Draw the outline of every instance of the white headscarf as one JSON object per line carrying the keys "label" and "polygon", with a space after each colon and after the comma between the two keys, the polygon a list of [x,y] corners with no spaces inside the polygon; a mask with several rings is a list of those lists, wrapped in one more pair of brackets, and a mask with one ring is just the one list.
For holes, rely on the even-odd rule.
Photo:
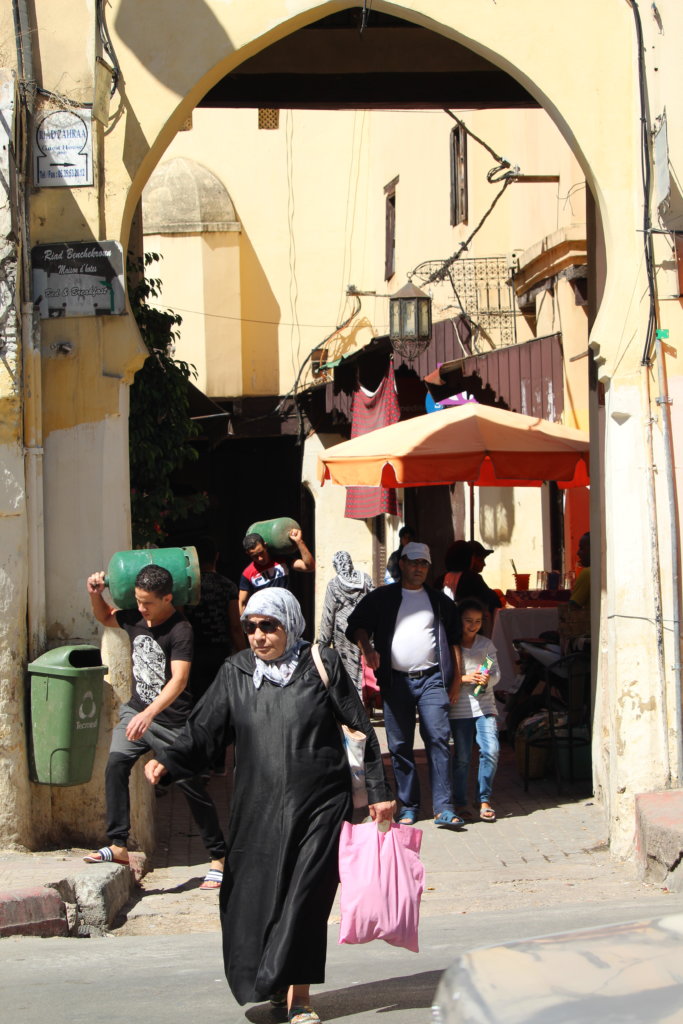
{"label": "white headscarf", "polygon": [[353,563],[350,554],[344,550],[340,550],[335,553],[332,562],[337,573],[337,577],[343,589],[350,590],[360,590],[365,584],[364,575],[361,571],[354,569]]}
{"label": "white headscarf", "polygon": [[300,605],[296,598],[287,589],[270,587],[251,596],[241,617],[243,623],[253,615],[269,617],[282,625],[286,634],[286,642],[284,654],[278,660],[268,661],[255,656],[254,684],[257,689],[261,687],[264,677],[279,686],[285,686],[289,683],[297,665],[300,651],[306,645],[302,638],[305,627],[305,622]]}

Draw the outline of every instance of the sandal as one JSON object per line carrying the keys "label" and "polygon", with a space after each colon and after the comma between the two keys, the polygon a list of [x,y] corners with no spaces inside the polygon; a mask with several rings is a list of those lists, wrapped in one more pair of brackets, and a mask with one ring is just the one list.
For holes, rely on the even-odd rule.
{"label": "sandal", "polygon": [[213,890],[220,889],[223,878],[223,871],[219,869],[210,869],[207,873],[203,881],[199,887],[200,890]]}
{"label": "sandal", "polygon": [[288,992],[288,988],[286,987],[273,991],[268,999],[272,1008],[279,1009],[286,1008]]}
{"label": "sandal", "polygon": [[417,809],[411,808],[403,808],[398,817],[397,820],[399,824],[410,825],[414,825],[417,818]]}
{"label": "sandal", "polygon": [[452,811],[450,810],[443,810],[434,817],[434,824],[438,826],[444,825],[448,825],[452,827],[459,827],[465,824],[464,820]]}
{"label": "sandal", "polygon": [[289,1012],[288,1017],[289,1024],[322,1024],[320,1017],[312,1007],[308,1006],[292,1006]]}
{"label": "sandal", "polygon": [[480,809],[480,819],[484,821],[494,822],[496,819],[496,812],[490,805],[485,807],[483,805]]}
{"label": "sandal", "polygon": [[84,862],[89,863],[111,863],[130,866],[129,860],[116,857],[110,847],[104,847],[92,853],[83,857]]}

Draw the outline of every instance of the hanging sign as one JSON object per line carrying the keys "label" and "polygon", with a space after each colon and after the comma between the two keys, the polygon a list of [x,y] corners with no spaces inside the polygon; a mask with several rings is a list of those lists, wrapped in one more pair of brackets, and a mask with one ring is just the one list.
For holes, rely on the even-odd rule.
{"label": "hanging sign", "polygon": [[32,249],[33,283],[33,300],[42,319],[65,317],[115,315],[126,313],[125,297],[123,251],[119,243],[112,241],[72,242],[37,246]]}
{"label": "hanging sign", "polygon": [[35,130],[34,143],[34,184],[38,187],[73,187],[93,185],[93,178],[91,110],[87,108],[50,110],[38,119]]}

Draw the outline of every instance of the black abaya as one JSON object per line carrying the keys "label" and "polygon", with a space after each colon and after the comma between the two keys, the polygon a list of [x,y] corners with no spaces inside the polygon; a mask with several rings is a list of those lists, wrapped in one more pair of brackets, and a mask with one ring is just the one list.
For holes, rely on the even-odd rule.
{"label": "black abaya", "polygon": [[307,646],[288,685],[280,688],[265,678],[258,691],[253,683],[254,655],[246,650],[228,659],[173,746],[160,758],[172,780],[195,774],[222,755],[230,742],[235,744],[235,779],[220,905],[225,971],[231,990],[240,1004],[263,1000],[274,991],[291,984],[308,984],[324,982],[327,923],[338,883],[337,852],[341,824],[351,813],[350,775],[338,725],[339,721],[366,733],[366,782],[371,803],[393,799],[384,777],[379,745],[354,687],[334,651],[320,650],[330,678],[329,690],[324,687]]}

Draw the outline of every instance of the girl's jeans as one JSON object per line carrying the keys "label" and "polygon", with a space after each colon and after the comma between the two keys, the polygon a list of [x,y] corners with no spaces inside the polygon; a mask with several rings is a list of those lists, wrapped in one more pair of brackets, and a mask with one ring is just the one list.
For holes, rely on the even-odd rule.
{"label": "girl's jeans", "polygon": [[467,785],[473,742],[475,737],[480,751],[477,792],[477,801],[490,803],[493,780],[496,772],[499,754],[497,719],[495,715],[482,716],[460,719],[450,719],[450,725],[455,747],[452,764],[453,797],[456,808],[467,805]]}

